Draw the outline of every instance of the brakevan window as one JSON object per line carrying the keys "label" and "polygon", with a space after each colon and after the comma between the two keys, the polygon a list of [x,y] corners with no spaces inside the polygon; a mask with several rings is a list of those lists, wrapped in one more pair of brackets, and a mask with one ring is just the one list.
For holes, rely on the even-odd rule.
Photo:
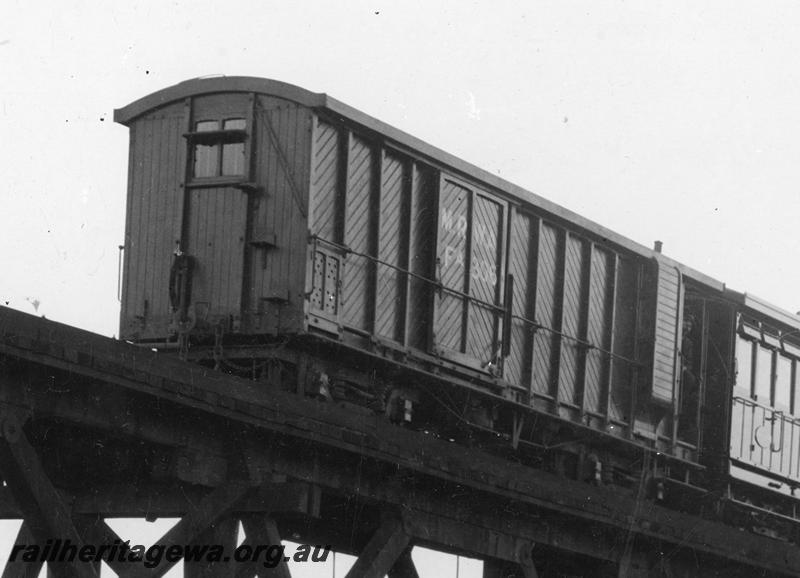
{"label": "brakevan window", "polygon": [[770,405],[770,398],[772,383],[772,350],[761,345],[757,345],[756,365],[754,390],[754,399],[766,405]]}
{"label": "brakevan window", "polygon": [[795,415],[800,415],[800,406],[798,402],[797,395],[793,395],[795,388],[799,387],[796,368],[798,361],[796,348],[790,346],[778,347],[768,346],[759,339],[753,339],[753,335],[761,335],[757,330],[745,331],[745,335],[739,334],[736,343],[736,387],[740,390],[738,395],[744,395],[766,406],[770,406],[782,411],[790,411]]}
{"label": "brakevan window", "polygon": [[246,167],[245,156],[246,121],[242,118],[230,118],[219,120],[201,120],[196,122],[192,133],[193,151],[193,177],[198,178],[203,178],[233,176],[244,176]]}
{"label": "brakevan window", "polygon": [[752,387],[753,351],[754,342],[739,336],[736,342],[736,360],[737,364],[736,379],[736,386],[746,390],[748,394],[751,393]]}
{"label": "brakevan window", "polygon": [[788,410],[791,405],[792,384],[793,372],[793,359],[776,352],[775,373],[774,398],[773,406]]}

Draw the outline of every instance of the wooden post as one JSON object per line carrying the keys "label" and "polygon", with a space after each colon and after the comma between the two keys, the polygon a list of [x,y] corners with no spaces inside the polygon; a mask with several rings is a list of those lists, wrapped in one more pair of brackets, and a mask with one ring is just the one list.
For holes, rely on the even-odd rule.
{"label": "wooden post", "polygon": [[[226,556],[231,556],[237,545],[238,525],[238,520],[232,516],[216,521],[205,531],[198,536],[194,543],[198,545],[222,545]],[[194,561],[184,560],[183,574],[185,578],[234,578],[236,570],[237,563],[232,560],[226,561]]]}

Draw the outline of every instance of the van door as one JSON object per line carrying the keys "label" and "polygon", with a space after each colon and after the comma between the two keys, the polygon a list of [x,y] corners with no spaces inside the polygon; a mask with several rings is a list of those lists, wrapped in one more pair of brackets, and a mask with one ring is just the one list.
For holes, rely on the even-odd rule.
{"label": "van door", "polygon": [[507,208],[506,204],[475,187],[447,176],[442,176],[440,185],[436,269],[438,288],[434,301],[434,352],[445,358],[492,373],[500,361],[499,343],[502,319],[501,299],[503,288],[504,225]]}

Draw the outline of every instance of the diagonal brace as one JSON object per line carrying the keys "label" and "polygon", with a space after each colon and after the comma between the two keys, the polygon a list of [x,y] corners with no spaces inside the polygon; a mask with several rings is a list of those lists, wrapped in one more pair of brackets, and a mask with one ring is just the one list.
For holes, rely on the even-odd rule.
{"label": "diagonal brace", "polygon": [[[49,539],[57,539],[68,540],[79,549],[83,542],[71,519],[71,512],[61,498],[47,475],[37,454],[27,438],[17,417],[12,413],[7,413],[0,418],[0,471],[13,498],[22,512],[29,531],[36,542],[42,545]],[[60,574],[67,572],[79,578],[96,578],[99,574],[93,565],[81,562],[77,558],[56,571]]]}
{"label": "diagonal brace", "polygon": [[[121,545],[127,542],[121,538],[107,523],[102,517],[86,516],[76,516],[74,520],[77,527],[88,543],[96,545],[107,545],[115,543],[118,540]],[[122,576],[130,569],[130,564],[111,557],[108,553],[102,558],[117,575]]]}
{"label": "diagonal brace", "polygon": [[401,554],[388,573],[388,578],[420,578],[414,562],[411,556],[411,552],[412,548],[409,547]]}
{"label": "diagonal brace", "polygon": [[[29,562],[24,562],[18,556],[15,561],[7,560],[2,574],[2,578],[38,578],[42,567],[45,563],[40,560]],[[35,543],[35,540],[27,522],[23,521],[19,529],[15,542],[15,546],[30,545]]]}
{"label": "diagonal brace", "polygon": [[383,578],[392,568],[409,545],[410,537],[405,532],[401,522],[394,518],[386,518],[367,544],[354,565],[348,573],[345,578]]}
{"label": "diagonal brace", "polygon": [[[230,481],[217,488],[201,500],[194,511],[188,513],[172,528],[163,535],[156,543],[165,546],[165,550],[174,545],[184,546],[189,544],[215,523],[227,515],[230,511],[245,495],[251,488],[250,483],[239,481]],[[137,565],[124,574],[123,578],[160,578],[174,566],[175,563],[164,559],[158,567],[150,569]]]}
{"label": "diagonal brace", "polygon": [[[262,545],[269,546],[281,545],[281,538],[276,523],[272,518],[262,515],[253,515],[242,518],[242,523],[246,536],[246,543],[255,547]],[[258,575],[262,577],[277,578],[291,578],[291,574],[285,560],[281,559],[274,568],[266,568],[258,561],[254,561],[250,568],[256,567]],[[237,578],[239,575],[237,571]]]}

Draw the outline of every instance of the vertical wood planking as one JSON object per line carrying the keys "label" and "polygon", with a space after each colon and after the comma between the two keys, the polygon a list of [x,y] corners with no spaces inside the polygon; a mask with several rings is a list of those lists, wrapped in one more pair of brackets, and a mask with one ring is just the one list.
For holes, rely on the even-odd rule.
{"label": "vertical wood planking", "polygon": [[405,275],[398,271],[407,267],[408,223],[409,219],[407,193],[406,161],[387,151],[383,157],[382,169],[381,201],[379,215],[379,259],[387,264],[377,264],[378,275],[376,291],[376,302],[375,327],[378,334],[396,341],[402,341],[404,330],[404,299]]}
{"label": "vertical wood planking", "polygon": [[[470,295],[472,291],[472,279],[470,275],[474,258],[473,250],[472,249],[474,240],[473,236],[474,232],[473,224],[475,208],[475,199],[474,190],[466,189],[465,187],[467,199],[467,209],[463,271],[463,293]],[[470,324],[470,315],[472,308],[470,300],[464,297],[462,300],[463,305],[460,323],[459,340],[457,348],[452,348],[462,353],[467,354],[471,353],[469,340]]]}
{"label": "vertical wood planking", "polygon": [[[369,221],[374,227],[370,233],[368,243],[372,249],[371,253],[378,259],[381,253],[382,228],[384,224],[382,217],[384,198],[384,185],[383,178],[385,158],[385,150],[380,144],[373,144],[372,155],[373,186],[370,192],[372,197],[372,212]],[[381,265],[376,262],[371,262],[370,278],[368,282],[368,292],[370,304],[372,325],[369,330],[374,335],[383,335],[387,328],[379,328],[378,321],[379,309],[381,286],[382,269],[386,265]],[[392,318],[390,326],[396,319]],[[391,333],[391,327],[387,331]]]}
{"label": "vertical wood planking", "polygon": [[138,333],[137,338],[164,336],[171,314],[168,293],[169,272],[171,265],[173,249],[181,227],[180,198],[183,193],[181,188],[185,163],[183,138],[184,120],[183,103],[178,103],[137,120],[131,127],[130,180],[128,216],[128,237],[126,241],[125,290],[121,316],[123,320],[122,335],[139,332],[143,320],[147,325],[143,332]]}
{"label": "vertical wood planking", "polygon": [[[633,322],[635,329],[632,338],[633,359],[639,362],[644,356],[640,340],[643,336],[644,317],[642,313],[643,305],[643,283],[645,276],[644,266],[636,263],[633,269],[635,278],[633,293],[634,297]],[[637,364],[631,367],[628,389],[629,394],[627,404],[630,426],[628,432],[628,437],[633,438],[635,432],[636,412],[638,401],[638,387],[644,376],[644,369]]]}
{"label": "vertical wood planking", "polygon": [[565,345],[564,330],[564,319],[565,293],[567,289],[566,280],[568,269],[568,243],[570,236],[569,231],[559,229],[558,238],[560,243],[556,261],[557,284],[555,288],[556,306],[556,313],[553,328],[554,341],[552,355],[552,362],[551,391],[554,399],[556,411],[560,410],[560,403],[563,399],[560,389],[560,385],[562,378],[562,357]]}
{"label": "vertical wood planking", "polygon": [[585,240],[582,243],[582,254],[583,260],[581,272],[581,310],[579,314],[579,333],[575,335],[582,343],[576,343],[577,360],[576,401],[580,406],[582,414],[597,411],[596,391],[592,390],[595,383],[594,376],[590,372],[589,361],[595,344],[591,340],[589,336],[590,329],[589,327],[592,304],[593,294],[597,289],[596,285],[597,281],[593,276],[593,266],[594,248],[593,243]]}
{"label": "vertical wood planking", "polygon": [[372,182],[369,193],[372,204],[368,222],[370,226],[367,243],[368,249],[367,253],[372,257],[366,260],[369,269],[367,287],[367,299],[370,311],[368,331],[373,335],[377,335],[376,318],[377,313],[379,269],[376,259],[378,258],[380,249],[379,245],[381,236],[381,209],[383,202],[383,167],[385,150],[378,142],[369,142],[371,158],[370,163],[372,175]]}
{"label": "vertical wood planking", "polygon": [[599,413],[601,392],[600,371],[597,347],[603,347],[602,336],[602,319],[597,319],[602,313],[602,300],[605,290],[605,280],[603,276],[604,271],[599,271],[597,266],[598,250],[593,243],[587,241],[584,245],[584,274],[583,303],[584,307],[582,321],[581,338],[590,345],[579,348],[582,354],[579,359],[582,371],[582,386],[581,404],[584,412]]}
{"label": "vertical wood planking", "polygon": [[513,296],[509,351],[504,367],[506,381],[529,388],[531,376],[532,340],[533,330],[524,319],[533,319],[532,299],[534,294],[532,287],[535,276],[535,249],[534,218],[523,212],[513,212],[511,221],[508,257],[508,274],[514,277]]}
{"label": "vertical wood planking", "polygon": [[[284,195],[288,193],[282,186],[277,156],[267,124],[272,114],[271,103],[260,98],[258,112],[256,113],[258,133],[256,138],[258,145],[256,178],[258,183],[263,183],[263,194],[259,195],[256,223],[252,230],[252,238],[257,239],[268,234],[275,234],[277,238],[283,233],[281,226],[283,207],[286,202]],[[273,293],[279,272],[277,270],[276,256],[272,250],[262,255],[263,249],[253,252],[250,264],[254,277],[253,298],[254,303],[264,296]]]}
{"label": "vertical wood planking", "polygon": [[349,147],[349,135],[315,114],[313,120],[313,157],[310,181],[309,206],[309,228],[311,235],[318,237],[320,241],[313,244],[315,253],[312,258],[311,285],[311,305],[338,320],[340,309],[340,288],[342,263],[333,252],[333,247],[324,242],[343,243],[344,210],[344,193],[346,185],[347,165],[347,151]]}
{"label": "vertical wood planking", "polygon": [[566,237],[564,260],[563,294],[561,312],[562,319],[559,330],[568,337],[561,337],[560,344],[560,355],[558,396],[559,400],[571,404],[579,404],[579,382],[581,375],[581,368],[579,351],[580,347],[572,337],[579,336],[581,332],[581,319],[584,306],[582,302],[582,293],[583,266],[584,258],[581,240],[565,231]]}
{"label": "vertical wood planking", "polygon": [[[345,198],[345,245],[354,252],[373,256],[372,240],[374,229],[374,197],[373,192],[375,171],[372,145],[354,134],[349,151],[348,168],[348,185]],[[347,257],[344,270],[342,311],[344,322],[351,327],[364,331],[370,330],[372,325],[371,286],[374,263],[366,257],[351,253]]]}
{"label": "vertical wood planking", "polygon": [[610,353],[605,359],[605,392],[604,411],[608,422],[612,418],[620,419],[617,416],[612,414],[616,413],[612,396],[612,392],[614,381],[613,368],[616,361],[614,354],[616,353],[617,343],[615,337],[618,320],[616,307],[619,281],[619,266],[620,260],[618,254],[614,253],[610,261],[611,271],[609,277],[611,286],[608,296],[607,332],[606,336],[607,348]]}
{"label": "vertical wood planking", "polygon": [[529,343],[530,355],[530,368],[528,380],[532,401],[537,369],[536,359],[538,344],[542,330],[539,326],[541,322],[539,316],[540,303],[538,299],[539,293],[539,273],[541,265],[541,251],[543,222],[541,218],[533,218],[531,233],[531,250],[532,259],[530,263],[530,273],[529,277],[532,281],[527,288],[529,306],[528,311],[528,318],[538,325],[530,327],[530,339]]}
{"label": "vertical wood planking", "polygon": [[[672,267],[672,273],[677,283],[677,298],[676,302],[677,306],[675,313],[675,328],[673,350],[673,362],[671,379],[673,412],[672,419],[672,443],[674,447],[677,442],[680,420],[680,411],[681,407],[680,390],[683,378],[681,368],[680,349],[682,345],[682,324],[684,308],[684,296],[682,274],[678,271],[676,267]],[[663,306],[661,303],[661,287],[659,287],[659,310]],[[654,392],[656,389],[656,381],[654,376]],[[658,346],[658,337],[655,342]],[[659,283],[661,286],[661,281],[659,278]]]}
{"label": "vertical wood planking", "polygon": [[[176,249],[184,251],[186,246],[186,234],[188,225],[189,189],[188,184],[192,177],[194,153],[188,141],[184,139],[180,139],[181,161],[180,159],[181,175],[181,185],[182,189],[179,195],[177,195],[177,209],[179,221],[175,235]],[[192,131],[193,121],[192,105],[193,101],[192,97],[187,97],[183,102],[183,113],[182,128],[185,135]]]}
{"label": "vertical wood planking", "polygon": [[341,180],[340,169],[341,164],[340,153],[341,148],[339,130],[332,125],[317,118],[317,125],[315,133],[315,152],[312,189],[311,233],[323,239],[337,242],[341,241],[341,237],[339,224],[340,202],[339,184]]}
{"label": "vertical wood planking", "polygon": [[310,201],[310,193],[308,187],[310,175],[312,119],[309,112],[301,107],[294,107],[289,125],[293,127],[292,152],[297,168],[296,176],[299,190],[303,196],[302,202],[306,208],[306,217],[304,218],[299,207],[289,213],[292,225],[290,233],[291,243],[290,264],[289,271],[298,300],[304,292],[304,281],[303,266],[307,261],[308,233],[308,208]]}
{"label": "vertical wood planking", "polygon": [[[468,265],[468,232],[470,191],[443,178],[439,209],[440,207],[437,263],[438,267],[437,280],[444,287],[464,294],[468,291],[466,270]],[[438,304],[435,322],[436,346],[463,353],[464,329],[467,305],[463,297],[445,290],[437,291]]]}
{"label": "vertical wood planking", "polygon": [[121,303],[120,316],[121,338],[125,328],[131,323],[127,320],[131,314],[129,310],[129,295],[128,282],[132,280],[130,276],[131,260],[128,253],[132,240],[131,236],[133,200],[130,193],[133,189],[134,175],[135,175],[134,150],[136,139],[135,128],[135,124],[130,127],[129,141],[127,187],[128,195],[126,202],[124,247],[123,254],[123,266],[121,282]]}
{"label": "vertical wood planking", "polygon": [[[243,266],[240,301],[242,313],[250,311],[257,300],[257,296],[254,291],[256,284],[256,277],[259,271],[255,257],[256,252],[248,243],[253,237],[253,233],[256,229],[257,218],[256,209],[260,199],[249,196],[245,199],[246,205],[245,228],[243,232]],[[257,132],[255,126],[256,95],[252,93],[248,96],[245,124],[248,135],[244,142],[245,172],[245,178],[251,183],[255,177],[255,144]]]}
{"label": "vertical wood planking", "polygon": [[143,188],[143,152],[146,135],[148,128],[143,120],[134,124],[131,128],[130,176],[131,184],[128,197],[128,209],[130,225],[126,230],[127,236],[125,259],[127,263],[126,270],[127,280],[125,285],[126,293],[121,315],[127,324],[136,325],[137,318],[144,315],[144,307],[145,291],[141,271],[142,253],[143,249],[142,244],[143,239],[141,230],[143,226],[142,218],[144,209]]}
{"label": "vertical wood planking", "polygon": [[557,385],[557,365],[559,337],[550,329],[558,330],[560,326],[560,293],[563,258],[563,238],[555,227],[542,221],[540,227],[536,293],[536,320],[543,328],[536,332],[535,336],[533,388],[535,392],[555,397]]}
{"label": "vertical wood planking", "polygon": [[[292,181],[296,180],[292,159],[295,139],[294,131],[296,124],[289,116],[292,109],[287,105],[281,104],[272,111],[267,111],[266,116],[273,128],[275,142],[271,142],[270,154],[274,156],[272,164],[278,166],[272,174],[276,194],[279,198],[275,213],[278,218],[274,224],[273,229],[279,239],[292,239],[293,214],[301,212],[298,205],[301,201],[297,199]],[[272,265],[270,278],[271,282],[267,294],[282,297],[287,296],[287,282],[292,272],[291,261],[287,249],[288,244],[279,243],[278,248],[267,251],[268,269]],[[281,158],[290,159],[288,167],[282,165]]]}
{"label": "vertical wood planking", "polygon": [[[312,114],[296,104],[276,98],[260,95],[249,104],[254,124],[250,130],[248,141],[253,159],[253,171],[249,180],[254,180],[259,189],[250,193],[245,240],[260,243],[254,248],[245,247],[245,279],[248,283],[243,289],[245,313],[260,316],[264,300],[275,301],[273,307],[284,307],[288,300],[296,307],[300,307],[300,297],[303,293],[307,260],[307,234],[317,226],[335,228],[336,219],[326,220],[321,207],[336,207],[336,187],[327,187],[331,179],[328,165],[316,158],[311,159]],[[247,330],[279,331],[279,321],[286,330],[296,329],[300,322],[299,316],[279,315],[274,312],[257,323],[260,329],[249,326]],[[328,193],[333,197],[328,205],[317,203],[321,199],[325,200]],[[302,215],[306,207],[311,207],[311,216],[307,219]],[[231,206],[229,212],[237,210]],[[275,244],[264,245],[264,241]]]}
{"label": "vertical wood planking", "polygon": [[587,314],[586,340],[594,346],[586,352],[585,367],[586,380],[585,385],[584,406],[586,410],[597,413],[606,412],[608,391],[607,384],[608,378],[607,361],[608,355],[603,352],[609,349],[608,327],[610,323],[608,311],[610,309],[609,298],[613,291],[613,281],[609,274],[613,269],[613,255],[592,243],[590,266],[591,276]]}
{"label": "vertical wood planking", "polygon": [[416,199],[416,190],[419,178],[416,163],[409,161],[407,168],[408,173],[404,188],[406,196],[406,204],[405,208],[408,221],[407,228],[407,235],[405,267],[410,274],[405,277],[404,297],[405,301],[404,306],[403,339],[402,343],[406,347],[413,346],[414,318],[413,308],[417,307],[413,293],[417,279],[413,276],[415,264],[415,237],[418,226],[415,207]]}
{"label": "vertical wood planking", "polygon": [[673,268],[662,263],[658,263],[657,284],[657,293],[654,354],[653,362],[652,397],[665,403],[672,403],[675,393],[675,388],[677,353],[680,325],[679,320],[681,295],[679,273]]}
{"label": "vertical wood planking", "polygon": [[498,313],[488,305],[497,303],[502,274],[501,259],[503,224],[503,206],[481,195],[474,195],[470,238],[471,242],[468,278],[470,296],[474,298],[469,304],[466,343],[466,353],[484,365],[494,360],[498,352],[496,348],[497,332],[499,328]]}
{"label": "vertical wood planking", "polygon": [[[167,169],[160,160],[161,151],[163,144],[163,135],[160,129],[162,121],[155,119],[147,121],[149,132],[149,145],[146,150],[145,164],[149,169],[147,173],[145,214],[143,220],[145,234],[140,238],[145,239],[143,272],[152,267],[158,268],[155,262],[155,256],[160,248],[157,244],[158,232],[155,219],[159,213],[160,198],[159,194],[161,175]],[[150,274],[145,276],[145,291],[151,312],[158,312],[160,308],[160,293],[157,289],[160,282],[158,274]]]}
{"label": "vertical wood planking", "polygon": [[431,347],[429,342],[432,313],[432,299],[435,299],[433,285],[425,280],[434,278],[432,267],[434,260],[434,245],[432,241],[436,235],[436,212],[435,205],[437,194],[436,184],[439,177],[418,163],[413,164],[411,183],[410,216],[411,227],[409,245],[409,269],[414,274],[409,280],[407,321],[407,345],[426,351]]}
{"label": "vertical wood planking", "polygon": [[189,208],[190,212],[187,250],[195,259],[192,281],[192,301],[196,307],[200,304],[207,304],[208,320],[213,322],[218,317],[238,316],[241,311],[241,292],[244,252],[244,228],[247,216],[247,196],[235,188],[210,188],[191,190]]}
{"label": "vertical wood planking", "polygon": [[[264,194],[259,205],[260,226],[258,231],[254,231],[254,238],[271,233],[280,239],[284,238],[283,223],[286,205],[292,202],[287,197],[292,194],[285,185],[286,176],[281,169],[275,143],[268,123],[273,125],[273,131],[278,135],[280,128],[274,126],[278,121],[275,109],[276,103],[262,99],[258,116],[260,163],[263,173],[258,175],[259,181],[264,183]],[[259,279],[256,290],[256,298],[275,294],[281,276],[280,265],[276,252],[281,250],[279,246],[276,250],[270,250],[263,256],[264,262],[260,265],[254,260],[251,264]]]}
{"label": "vertical wood planking", "polygon": [[[308,262],[308,235],[309,231],[308,216],[303,217],[298,208],[291,212],[292,218],[291,242],[289,242],[291,263],[290,268],[294,292],[292,296],[295,310],[299,311],[305,291],[305,268]],[[311,111],[299,106],[294,109],[295,145],[294,157],[296,161],[298,169],[297,175],[301,188],[304,192],[304,200],[306,208],[310,206],[310,192],[312,152],[313,117]],[[302,321],[298,317],[295,328],[300,328]]]}

